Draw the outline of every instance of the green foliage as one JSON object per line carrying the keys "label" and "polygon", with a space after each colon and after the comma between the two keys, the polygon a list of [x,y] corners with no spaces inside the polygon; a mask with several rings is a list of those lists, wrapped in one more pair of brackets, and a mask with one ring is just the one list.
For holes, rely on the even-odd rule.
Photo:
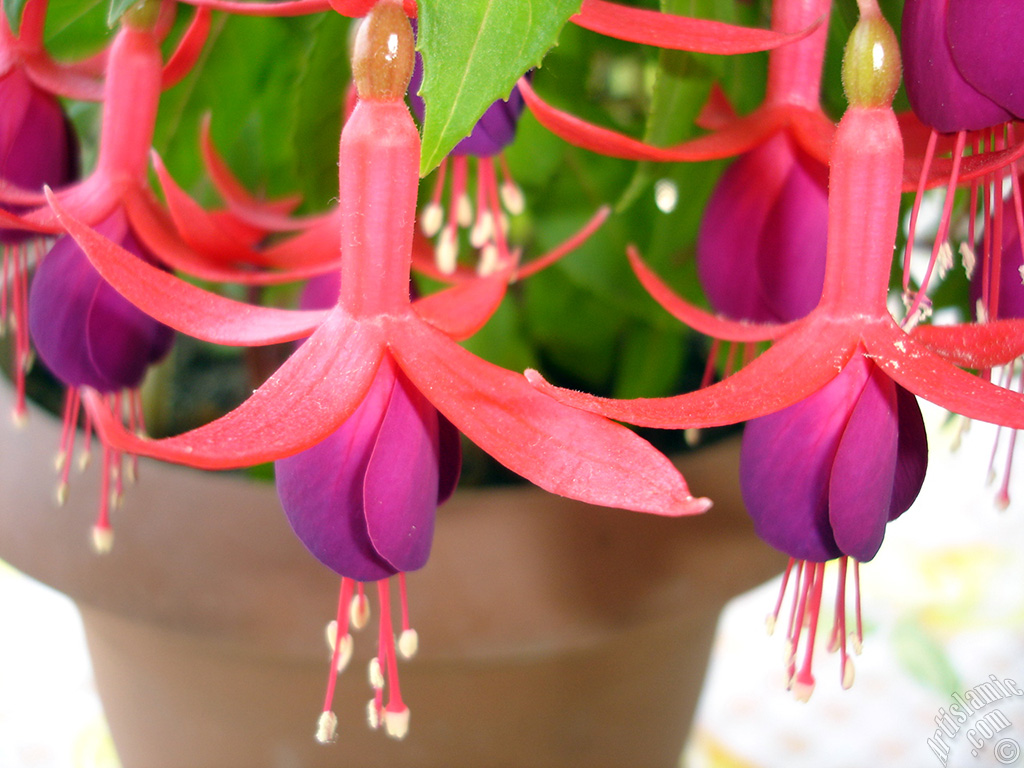
{"label": "green foliage", "polygon": [[418,47],[424,60],[424,78],[421,91],[426,104],[421,170],[424,174],[432,170],[459,141],[470,133],[476,121],[489,105],[499,98],[506,98],[519,77],[530,68],[539,66],[545,53],[557,41],[559,32],[570,16],[579,10],[582,0],[464,0],[456,3],[449,0],[426,0],[420,3]]}

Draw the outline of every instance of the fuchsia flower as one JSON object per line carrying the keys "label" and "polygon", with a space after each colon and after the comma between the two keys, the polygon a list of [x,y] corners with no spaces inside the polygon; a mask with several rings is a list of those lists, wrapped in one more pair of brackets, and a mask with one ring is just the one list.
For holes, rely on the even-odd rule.
{"label": "fuchsia flower", "polygon": [[1024,116],[1024,96],[1019,85],[1024,74],[1024,60],[1016,43],[1024,26],[1024,7],[996,0],[906,0],[902,18],[902,47],[907,94],[916,115],[926,124],[943,133],[989,128]]}
{"label": "fuchsia flower", "polygon": [[[1018,178],[1018,160],[1024,149],[1024,142],[1017,139],[1012,122],[1024,114],[1019,84],[1024,74],[1024,60],[1014,44],[1004,48],[1000,40],[1016,39],[1024,28],[1024,16],[1019,5],[996,2],[963,2],[959,0],[908,0],[903,13],[902,35],[906,89],[915,116],[931,129],[922,151],[923,161],[904,262],[903,285],[910,315],[927,314],[931,307],[925,293],[936,265],[948,266],[952,259],[952,249],[947,244],[956,185],[977,177],[963,169],[987,148],[992,155],[1003,155],[978,185],[973,183],[970,197],[971,221],[968,247],[974,247],[974,224],[979,207],[998,206],[1003,194],[1003,179],[1009,176],[1013,189],[1014,209],[1010,219],[1018,231],[1024,230],[1024,222]],[[929,169],[938,154],[948,154],[951,165],[945,203],[933,245],[931,261],[917,293],[911,290],[909,266],[921,196]]]}
{"label": "fuchsia flower", "polygon": [[[107,281],[139,308],[176,329],[215,343],[258,345],[309,337],[285,364],[240,407],[209,425],[175,437],[152,441],[127,431],[92,392],[86,397],[104,438],[118,449],[215,470],[281,459],[317,446],[310,458],[296,460],[296,476],[329,478],[331,443],[320,449],[323,440],[354,446],[393,445],[393,429],[418,433],[411,459],[424,485],[409,488],[420,500],[407,514],[381,504],[388,478],[377,473],[371,451],[365,472],[339,476],[337,493],[363,491],[331,525],[363,527],[371,548],[356,556],[318,527],[334,491],[284,493],[294,501],[292,519],[333,566],[366,568],[373,561],[381,573],[418,565],[425,555],[425,538],[410,529],[432,519],[432,509],[454,480],[450,463],[440,455],[447,439],[439,417],[434,440],[433,409],[503,464],[547,490],[592,503],[666,515],[702,513],[710,502],[692,497],[682,477],[666,458],[626,428],[542,396],[519,376],[482,361],[451,340],[477,329],[503,295],[507,274],[475,279],[411,304],[409,297],[409,274],[418,179],[419,137],[403,99],[412,66],[412,31],[396,3],[378,4],[359,32],[353,68],[360,99],[343,131],[340,147],[341,288],[336,304],[329,311],[269,309],[231,301],[184,282],[133,257],[77,220],[56,195],[49,196],[57,216]],[[384,672],[372,707],[393,735],[404,735],[409,713],[399,694],[386,579],[377,583],[382,605],[378,670],[386,670],[388,703],[382,703]],[[321,737],[330,738],[334,725],[328,702],[321,720]],[[384,44],[389,38],[398,41],[398,54],[390,57]],[[341,596],[352,590],[351,579],[344,578]],[[368,489],[383,495],[368,502]],[[337,650],[344,635],[339,619]]]}
{"label": "fuchsia flower", "polygon": [[741,156],[721,177],[705,209],[697,241],[696,260],[699,280],[714,310],[729,317],[758,323],[787,322],[804,316],[816,306],[824,279],[827,215],[827,191],[822,167],[795,149],[787,136],[780,134]]}
{"label": "fuchsia flower", "polygon": [[[891,482],[878,482],[847,466],[847,449],[807,448],[829,480],[806,481],[790,493],[810,499],[827,487],[844,506],[828,507],[828,524],[823,526],[823,507],[806,505],[786,511],[764,506],[757,515],[760,527],[797,556],[869,555],[880,540],[880,528],[915,486],[920,449],[915,416],[897,386],[963,415],[1017,428],[1024,424],[1024,397],[958,369],[951,361],[978,369],[1011,360],[1024,352],[1024,324],[1016,320],[940,328],[924,326],[909,332],[895,322],[885,304],[897,228],[903,171],[903,145],[890,102],[900,79],[896,40],[873,3],[865,1],[844,60],[844,82],[851,105],[839,125],[831,151],[828,211],[828,237],[824,286],[817,307],[801,320],[779,325],[742,324],[697,310],[677,297],[631,252],[631,259],[642,281],[668,310],[701,332],[732,341],[776,340],[773,346],[749,365],[708,388],[670,398],[618,401],[552,387],[532,370],[526,375],[536,387],[564,403],[636,425],[678,429],[707,427],[767,417],[747,440],[787,431],[840,398],[844,403],[828,432],[833,445],[871,431],[887,434],[882,456],[897,456]],[[794,681],[805,695],[811,687],[810,659],[824,567],[811,561],[800,566],[790,637],[795,649],[805,626],[811,626],[805,665]],[[746,484],[779,489],[763,447],[747,447]],[[851,518],[847,499],[851,487],[870,494],[880,502]],[[843,607],[846,567],[842,568],[837,606]],[[835,615],[845,628],[845,608]],[[800,521],[817,521],[810,531]],[[838,485],[837,468],[847,475]],[[900,454],[911,457],[901,468]],[[844,649],[843,676],[848,675]],[[835,645],[846,642],[842,632]]]}

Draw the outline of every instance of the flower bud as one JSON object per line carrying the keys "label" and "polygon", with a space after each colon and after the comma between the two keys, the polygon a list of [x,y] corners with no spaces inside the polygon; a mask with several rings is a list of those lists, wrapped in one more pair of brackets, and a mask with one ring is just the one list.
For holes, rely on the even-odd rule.
{"label": "flower bud", "polygon": [[900,82],[901,72],[901,61],[897,39],[893,31],[881,14],[876,12],[864,15],[855,26],[846,45],[842,65],[842,81],[847,98],[852,107],[880,107],[890,105]]}
{"label": "flower bud", "polygon": [[374,7],[361,24],[355,40],[352,65],[353,74],[359,97],[366,100],[387,101],[401,100],[405,94],[413,69],[415,41],[409,21],[400,4],[385,0]]}

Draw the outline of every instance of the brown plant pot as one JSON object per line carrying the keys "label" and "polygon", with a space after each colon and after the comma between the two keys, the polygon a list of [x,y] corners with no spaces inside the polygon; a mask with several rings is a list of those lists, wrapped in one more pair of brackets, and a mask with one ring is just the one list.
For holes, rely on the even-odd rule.
{"label": "brown plant pot", "polygon": [[[592,507],[526,487],[460,490],[440,512],[430,564],[409,578],[411,614],[421,642],[418,656],[400,667],[403,697],[412,711],[409,736],[398,743],[365,725],[365,704],[372,695],[363,670],[376,645],[374,624],[355,636],[356,657],[337,683],[338,743],[324,747],[313,740],[329,664],[323,630],[336,605],[338,578],[311,557],[291,533],[271,485],[144,460],[114,520],[117,541],[110,555],[96,556],[87,543],[99,493],[96,469],[74,477],[67,507],[55,509],[53,464],[60,424],[36,408],[23,431],[0,419],[0,557],[73,598],[81,609],[101,699],[124,768],[367,766],[588,766],[676,766],[704,675],[716,619],[726,600],[778,572],[782,558],[756,540],[738,497],[736,440],[690,454],[681,465],[695,492],[713,497],[717,506],[704,517],[676,520]],[[10,410],[10,392],[0,392],[0,414]]]}

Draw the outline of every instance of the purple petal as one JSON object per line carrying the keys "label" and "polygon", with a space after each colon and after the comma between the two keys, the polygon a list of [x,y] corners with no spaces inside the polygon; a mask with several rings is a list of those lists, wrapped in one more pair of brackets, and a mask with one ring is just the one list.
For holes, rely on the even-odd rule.
{"label": "purple petal", "polygon": [[805,316],[816,307],[820,299],[824,281],[828,210],[826,169],[814,161],[796,154],[783,187],[766,217],[757,255],[757,271],[762,285],[765,304],[774,318],[781,322],[788,322]]}
{"label": "purple petal", "polygon": [[947,34],[951,56],[963,77],[981,93],[1018,118],[1024,117],[1024,46],[1020,45],[1024,32],[1024,3],[1005,0],[948,0]]}
{"label": "purple petal", "polygon": [[363,508],[363,490],[366,471],[395,381],[394,367],[386,355],[365,399],[339,429],[309,449],[275,462],[276,487],[285,513],[296,535],[315,557],[339,574],[362,581],[375,581],[395,574],[397,570],[377,554],[370,540]]}
{"label": "purple petal", "polygon": [[[57,99],[33,85],[21,69],[14,65],[0,80],[0,179],[24,189],[39,191],[46,184],[55,187],[66,185],[77,176],[78,154],[76,137]],[[0,242],[15,243],[33,235],[15,230],[0,229]],[[5,209],[18,214],[16,207],[7,205]]]}
{"label": "purple petal", "polygon": [[768,543],[795,558],[820,562],[842,555],[833,535],[828,510],[829,487],[834,460],[850,415],[867,380],[867,360],[856,354],[837,377],[809,397],[781,411],[747,422],[743,438],[740,463],[741,492],[758,534]]}
{"label": "purple petal", "polygon": [[323,274],[310,279],[304,288],[301,295],[299,305],[301,309],[329,309],[339,302],[341,273],[336,271]]}
{"label": "purple petal", "polygon": [[[1009,198],[1002,203],[1002,247],[999,257],[999,270],[998,304],[990,299],[984,302],[990,319],[1024,318],[1024,286],[1020,270],[1022,263],[1021,238],[1015,220],[1013,198]],[[976,252],[978,261],[972,274],[969,295],[972,310],[976,309],[978,301],[982,298],[986,271],[991,270],[989,264],[991,258],[983,243],[979,243]],[[990,282],[989,293],[995,295],[991,282],[996,277],[993,271],[987,278]],[[991,216],[986,224],[994,233],[995,229],[995,219]]]}
{"label": "purple petal", "polygon": [[[507,99],[494,101],[477,122],[470,134],[459,142],[450,154],[456,156],[490,157],[499,153],[513,141],[519,120],[525,107],[525,102],[517,86],[513,87]],[[425,115],[425,103],[419,93],[423,77],[423,67],[422,56],[417,53],[413,72],[408,89],[410,109],[418,122],[422,123]],[[413,21],[414,32],[416,27]]]}
{"label": "purple petal", "polygon": [[[954,61],[947,36],[947,0],[907,0],[903,8],[901,43],[906,91],[913,111],[926,124],[941,132],[980,129],[1004,123],[1011,119],[1011,114],[979,91],[966,80]],[[985,49],[991,47],[992,43],[985,43]],[[974,0],[967,4],[973,9]]]}
{"label": "purple petal", "polygon": [[800,162],[788,138],[780,134],[740,157],[721,178],[706,207],[697,242],[697,274],[713,309],[732,318],[760,323],[785,322],[800,318],[815,307],[820,297],[824,271],[827,200],[823,179]]}
{"label": "purple petal", "polygon": [[438,411],[439,429],[440,459],[440,469],[437,504],[439,506],[449,499],[456,489],[461,471],[462,460],[461,441],[461,434],[455,426],[442,414]]}
{"label": "purple petal", "polygon": [[[89,386],[103,392],[139,387],[148,366],[164,357],[173,342],[173,331],[145,314],[121,296],[103,280],[73,239],[65,237],[59,240],[43,260],[34,277],[29,296],[29,328],[37,351],[47,367],[68,386]],[[124,215],[119,211],[96,227],[97,231],[149,262],[153,261],[130,233]]]}
{"label": "purple petal", "polygon": [[433,536],[434,521],[438,500],[440,454],[437,411],[399,371],[365,474],[363,497],[365,521],[372,545],[378,554],[397,571],[412,571],[421,568],[428,559]]}
{"label": "purple petal", "polygon": [[842,552],[862,562],[872,559],[881,545],[892,499],[897,460],[898,425],[896,385],[880,369],[869,363],[870,373],[851,413],[836,453],[829,484],[829,517],[836,543]]}
{"label": "purple petal", "polygon": [[927,436],[921,411],[916,396],[897,384],[896,389],[897,400],[898,430],[897,463],[888,518],[890,522],[898,517],[909,508],[917,497],[923,484],[927,468],[928,458]]}

